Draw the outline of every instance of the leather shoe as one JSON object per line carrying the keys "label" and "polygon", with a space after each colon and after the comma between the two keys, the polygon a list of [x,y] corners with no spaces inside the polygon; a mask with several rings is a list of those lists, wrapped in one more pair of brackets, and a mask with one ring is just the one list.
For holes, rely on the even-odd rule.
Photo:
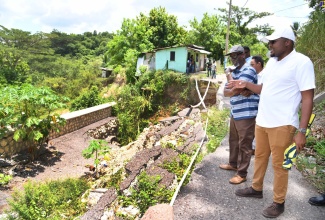
{"label": "leather shoe", "polygon": [[325,194],[320,195],[322,196],[315,197],[311,197],[308,202],[312,205],[319,206],[325,206]]}
{"label": "leather shoe", "polygon": [[236,175],[230,179],[229,182],[229,183],[234,184],[239,184],[246,181],[246,177],[242,177],[238,175]]}
{"label": "leather shoe", "polygon": [[237,168],[233,167],[229,164],[222,164],[218,166],[221,167],[219,168],[226,170],[232,170],[237,171]]}

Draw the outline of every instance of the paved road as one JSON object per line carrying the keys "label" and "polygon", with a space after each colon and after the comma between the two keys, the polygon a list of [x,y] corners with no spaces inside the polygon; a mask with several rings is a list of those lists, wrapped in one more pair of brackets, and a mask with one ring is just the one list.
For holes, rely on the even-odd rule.
{"label": "paved road", "polygon": [[[264,199],[245,198],[237,197],[234,193],[236,189],[250,186],[252,181],[254,162],[254,157],[252,157],[251,164],[248,172],[248,181],[239,185],[233,185],[228,183],[229,179],[236,173],[232,171],[219,170],[218,165],[227,162],[229,154],[227,136],[215,152],[206,156],[202,162],[198,165],[192,174],[191,180],[189,184],[182,188],[173,206],[175,220],[203,220],[232,219],[236,220],[265,219],[261,214],[261,211],[272,202],[272,192],[273,172],[271,164],[269,164],[264,184]],[[284,214],[276,219],[297,220],[317,220],[325,219],[325,207],[318,207],[312,206],[307,202],[310,196],[318,195],[317,190],[309,184],[295,168],[290,171],[289,180],[289,186]]]}
{"label": "paved road", "polygon": [[[252,157],[251,164],[248,171],[248,178],[247,182],[237,185],[228,184],[229,179],[236,173],[233,171],[226,171],[218,168],[219,164],[227,163],[229,155],[228,135],[215,152],[206,156],[200,164],[198,164],[193,173],[189,184],[182,188],[173,206],[174,218],[176,220],[246,220],[265,219],[261,213],[264,208],[272,203],[273,190],[273,172],[271,164],[269,164],[264,184],[264,199],[258,199],[237,197],[234,193],[236,189],[243,188],[251,186],[254,163],[254,157]],[[306,181],[299,171],[294,168],[290,171],[289,178],[289,186],[284,213],[276,219],[283,220],[325,220],[325,207],[321,207],[311,206],[308,202],[309,197],[318,195],[317,190]],[[221,104],[227,107],[229,101],[227,98],[223,98]],[[218,91],[218,96],[222,96],[222,88]],[[219,79],[224,79],[222,74]]]}

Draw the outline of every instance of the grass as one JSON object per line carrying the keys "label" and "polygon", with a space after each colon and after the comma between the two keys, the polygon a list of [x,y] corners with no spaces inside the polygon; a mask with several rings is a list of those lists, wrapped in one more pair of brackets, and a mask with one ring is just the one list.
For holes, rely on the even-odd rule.
{"label": "grass", "polygon": [[214,152],[221,142],[227,133],[228,131],[228,126],[229,110],[227,109],[221,111],[219,110],[215,107],[212,108],[210,108],[207,115],[203,115],[203,117],[204,121],[205,120],[207,116],[209,120],[208,122],[207,131],[206,130],[209,140],[207,144],[207,149],[208,153]]}

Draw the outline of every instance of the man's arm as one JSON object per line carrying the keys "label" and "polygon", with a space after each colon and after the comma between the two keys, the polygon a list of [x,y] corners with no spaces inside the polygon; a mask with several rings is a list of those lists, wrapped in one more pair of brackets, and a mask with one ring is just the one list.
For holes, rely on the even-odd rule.
{"label": "man's arm", "polygon": [[230,87],[226,85],[224,88],[224,96],[227,97],[231,97],[237,95],[238,95],[245,89],[241,88],[230,88]]}
{"label": "man's arm", "polygon": [[232,80],[229,82],[229,86],[233,88],[246,88],[256,94],[260,94],[262,89],[262,85],[264,84],[256,84],[242,80]]}
{"label": "man's arm", "polygon": [[[313,105],[314,89],[309,89],[311,90],[301,91],[302,98],[301,111],[301,117],[300,121],[299,128],[307,128],[308,123],[311,115],[312,113]],[[294,137],[294,141],[296,145],[297,149],[298,152],[304,148],[306,143],[306,137],[304,133],[298,132]]]}

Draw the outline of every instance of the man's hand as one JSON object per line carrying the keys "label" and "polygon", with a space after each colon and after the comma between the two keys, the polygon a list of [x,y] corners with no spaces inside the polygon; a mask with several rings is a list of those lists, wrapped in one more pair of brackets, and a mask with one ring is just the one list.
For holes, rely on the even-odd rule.
{"label": "man's hand", "polygon": [[230,80],[230,82],[228,83],[231,88],[245,88],[246,86],[247,81],[241,80]]}
{"label": "man's hand", "polygon": [[306,138],[305,134],[304,134],[300,132],[299,132],[294,136],[293,141],[295,142],[297,151],[299,153],[305,146],[306,142]]}

